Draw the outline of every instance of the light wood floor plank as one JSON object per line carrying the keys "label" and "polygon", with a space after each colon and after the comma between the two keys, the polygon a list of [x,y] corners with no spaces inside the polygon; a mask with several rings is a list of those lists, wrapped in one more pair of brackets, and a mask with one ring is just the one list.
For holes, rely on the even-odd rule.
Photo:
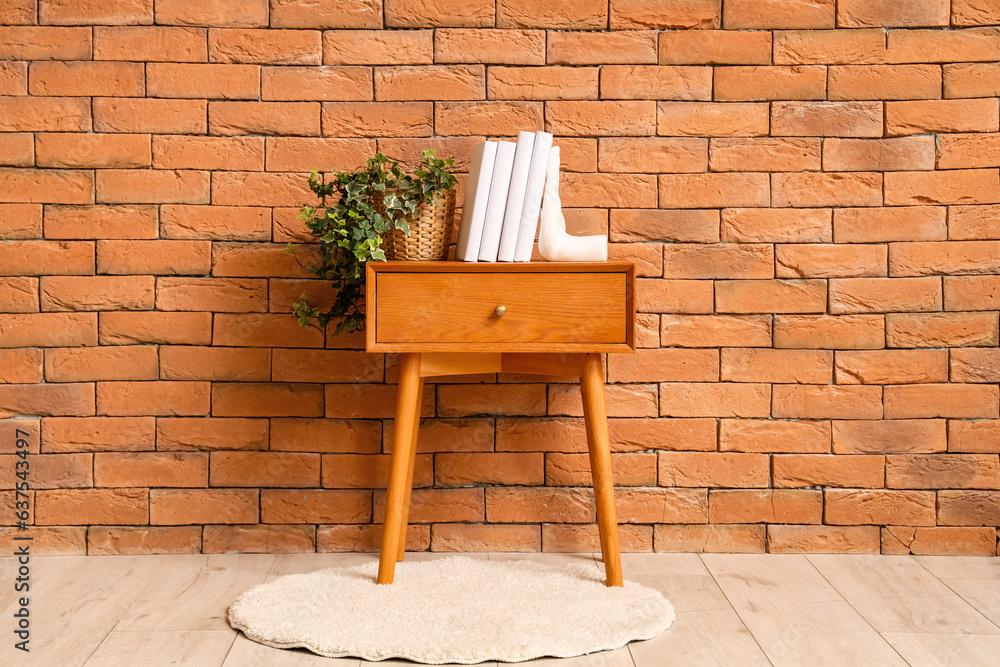
{"label": "light wood floor plank", "polygon": [[278,554],[266,578],[268,582],[285,575],[310,573],[319,570],[333,568],[346,568],[369,563],[378,563],[378,554],[349,553],[323,554],[307,553],[301,554]]}
{"label": "light wood floor plank", "polygon": [[804,556],[767,554],[757,555],[703,554],[701,558],[735,608],[737,601],[747,602],[757,599],[779,600],[787,604],[842,600],[841,596]]}
{"label": "light wood floor plank", "polygon": [[170,631],[164,632],[111,632],[86,663],[84,667],[121,667],[125,665],[147,665],[151,666],[172,665],[198,667],[214,667],[222,665],[234,639],[234,633],[225,631]]}
{"label": "light wood floor plank", "polygon": [[543,658],[521,663],[535,667],[636,667],[627,646],[613,651],[604,651],[571,658]]}
{"label": "light wood floor plank", "polygon": [[951,591],[924,567],[910,556],[828,555],[807,555],[808,560],[837,590],[844,598],[850,600],[870,598],[948,595]]}
{"label": "light wood floor plank", "polygon": [[361,660],[354,658],[326,658],[312,653],[304,649],[277,649],[253,642],[240,633],[225,659],[222,667],[358,667],[362,664]]}
{"label": "light wood floor plank", "polygon": [[888,633],[883,636],[912,667],[968,667],[997,665],[1000,654],[1000,637],[993,635],[906,634]]}
{"label": "light wood floor plank", "polygon": [[965,557],[943,556],[917,556],[913,558],[934,575],[941,579],[962,579],[995,580],[1000,581],[1000,558],[994,557]]}
{"label": "light wood floor plank", "polygon": [[157,576],[134,602],[117,627],[118,631],[226,630],[230,628],[227,618],[228,607],[235,598],[247,589],[264,581],[274,561],[274,555],[258,554],[227,554],[223,555],[203,555],[175,556],[158,572]]}
{"label": "light wood floor plank", "polygon": [[678,612],[673,626],[659,636],[644,642],[633,642],[628,646],[637,667],[662,667],[666,665],[688,665],[702,667],[720,666],[763,667],[771,664],[738,616],[731,608],[700,611]]}
{"label": "light wood floor plank", "polygon": [[957,579],[943,579],[942,581],[960,596],[996,625],[1000,626],[1000,581],[992,580]]}

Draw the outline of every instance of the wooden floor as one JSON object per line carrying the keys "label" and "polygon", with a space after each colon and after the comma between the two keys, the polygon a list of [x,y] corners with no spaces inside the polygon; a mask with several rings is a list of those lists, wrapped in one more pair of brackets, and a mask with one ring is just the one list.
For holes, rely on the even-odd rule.
{"label": "wooden floor", "polygon": [[[962,665],[1000,665],[1000,558],[809,555],[624,554],[625,578],[662,590],[673,603],[678,615],[673,627],[655,639],[576,659],[534,661],[531,665],[569,667],[634,667],[670,665]],[[40,557],[32,559],[31,653],[13,650],[13,584],[16,566],[12,558],[0,559],[0,665],[76,666],[179,665],[240,667],[341,666],[359,667],[361,660],[320,658],[301,650],[277,650],[253,643],[227,626],[227,605],[249,586],[286,574],[374,561],[375,554],[232,555],[72,557]],[[493,559],[528,558],[549,562],[594,558],[590,555],[495,554],[478,556]],[[444,554],[407,554],[407,559],[444,558]],[[386,661],[380,664],[410,664],[403,661]]]}

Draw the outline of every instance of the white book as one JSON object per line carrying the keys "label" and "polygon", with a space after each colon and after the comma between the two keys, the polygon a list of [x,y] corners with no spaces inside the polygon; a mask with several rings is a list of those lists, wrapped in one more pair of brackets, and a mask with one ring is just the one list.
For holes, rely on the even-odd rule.
{"label": "white book", "polygon": [[501,232],[504,221],[504,214],[511,177],[511,172],[515,154],[515,143],[501,140],[498,145],[479,255],[479,261],[493,262],[497,261]]}
{"label": "white book", "polygon": [[532,132],[521,131],[518,136],[504,218],[497,260],[508,262],[513,261],[524,198],[532,152],[536,134]]}
{"label": "white book", "polygon": [[456,251],[456,259],[464,261],[476,262],[479,254],[497,148],[497,142],[482,142],[473,147],[471,160]]}
{"label": "white book", "polygon": [[553,141],[553,135],[546,132],[538,131],[534,142],[528,174],[528,179],[524,197],[524,202],[518,232],[514,255],[514,262],[525,262],[530,261],[537,228],[549,154]]}

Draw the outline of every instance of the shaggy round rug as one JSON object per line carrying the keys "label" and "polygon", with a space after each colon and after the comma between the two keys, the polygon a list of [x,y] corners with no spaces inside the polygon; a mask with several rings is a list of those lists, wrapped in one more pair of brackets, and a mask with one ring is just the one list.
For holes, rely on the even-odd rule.
{"label": "shaggy round rug", "polygon": [[657,591],[628,581],[624,587],[605,587],[603,568],[595,564],[549,565],[528,561],[487,561],[458,556],[429,561],[398,563],[393,585],[375,585],[378,562],[350,568],[329,568],[306,574],[288,575],[245,591],[229,608],[229,623],[253,641],[277,648],[304,648],[326,657],[355,657],[376,661],[391,658],[403,658],[426,664],[458,663],[469,664],[490,661],[518,662],[541,657],[569,657],[621,647],[630,641],[652,638],[670,626],[674,618],[673,606]]}

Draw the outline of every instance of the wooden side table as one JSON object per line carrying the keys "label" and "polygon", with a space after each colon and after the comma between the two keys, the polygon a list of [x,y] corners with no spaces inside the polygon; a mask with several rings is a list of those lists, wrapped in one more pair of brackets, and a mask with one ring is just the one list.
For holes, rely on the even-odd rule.
{"label": "wooden side table", "polygon": [[402,352],[394,437],[377,583],[392,584],[396,561],[403,560],[424,377],[503,372],[580,377],[601,547],[608,586],[622,586],[622,577],[605,404],[602,353],[635,352],[635,271],[632,263],[547,263],[388,262],[367,264],[366,320],[368,352]]}

